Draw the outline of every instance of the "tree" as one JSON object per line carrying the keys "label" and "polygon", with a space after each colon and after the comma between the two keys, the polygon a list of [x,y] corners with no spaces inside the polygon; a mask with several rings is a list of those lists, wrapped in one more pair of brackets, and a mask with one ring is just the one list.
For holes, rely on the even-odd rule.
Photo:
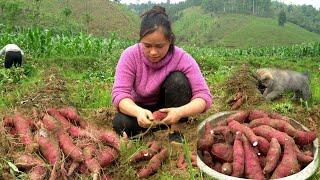
{"label": "tree", "polygon": [[281,26],[285,26],[284,25],[286,22],[286,14],[284,10],[281,10],[279,14],[278,20],[278,24]]}

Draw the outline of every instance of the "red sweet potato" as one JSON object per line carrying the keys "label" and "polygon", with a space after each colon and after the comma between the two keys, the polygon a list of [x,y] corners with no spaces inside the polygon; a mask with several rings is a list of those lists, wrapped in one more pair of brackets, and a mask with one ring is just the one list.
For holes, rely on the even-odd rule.
{"label": "red sweet potato", "polygon": [[312,143],[312,141],[314,141],[316,137],[316,132],[308,132],[295,129],[291,124],[285,121],[280,120],[276,119],[262,118],[258,118],[260,119],[256,119],[250,122],[250,126],[251,128],[256,127],[262,125],[268,125],[278,130],[286,133],[290,136],[293,137],[297,144],[302,145],[306,145]]}
{"label": "red sweet potato", "polygon": [[270,144],[270,148],[267,154],[266,159],[266,163],[264,168],[263,171],[264,174],[268,174],[272,172],[276,167],[280,158],[281,152],[281,147],[277,139],[273,138],[272,137]]}
{"label": "red sweet potato", "polygon": [[177,167],[182,170],[185,170],[186,169],[188,165],[185,160],[184,155],[184,153],[180,153],[178,158],[177,161]]}
{"label": "red sweet potato", "polygon": [[113,148],[112,148],[108,146],[104,147],[101,151],[100,149],[96,154],[96,157],[101,167],[103,168],[108,166],[118,158],[119,154],[119,152]]}
{"label": "red sweet potato", "polygon": [[58,136],[58,140],[61,148],[65,155],[66,156],[70,157],[73,161],[80,162],[85,159],[82,152],[80,148],[75,145],[70,137],[67,133],[61,131],[57,134]]}
{"label": "red sweet potato", "polygon": [[232,171],[232,164],[230,163],[223,163],[221,168],[221,172],[226,175],[231,175]]}
{"label": "red sweet potato", "polygon": [[241,138],[242,138],[242,133],[238,132],[237,131],[233,146],[233,162],[232,166],[233,166],[232,176],[236,177],[240,177],[243,175],[244,171],[244,159],[245,157],[244,150]]}
{"label": "red sweet potato", "polygon": [[213,169],[216,171],[221,173],[222,171],[222,166],[221,162],[216,161],[215,163],[214,161],[214,165]]}
{"label": "red sweet potato", "polygon": [[[265,125],[263,125],[253,128],[254,133],[260,136],[264,137],[268,140],[271,141],[271,138],[276,138],[281,145],[284,145],[285,143],[285,139],[292,139],[290,136],[283,132],[277,130],[269,126]],[[307,164],[311,162],[313,159],[313,157],[308,156],[301,152],[297,146],[295,144],[295,148],[299,162],[303,164]]]}
{"label": "red sweet potato", "polygon": [[153,117],[155,121],[160,121],[164,119],[167,115],[167,114],[168,113],[159,111],[155,111],[151,114],[153,114]]}
{"label": "red sweet potato", "polygon": [[207,151],[203,151],[203,161],[208,167],[213,168],[214,166],[213,160],[210,153]]}
{"label": "red sweet potato", "polygon": [[259,159],[255,152],[254,151],[248,140],[245,136],[242,136],[242,140],[244,149],[245,157],[245,172],[246,178],[252,179],[263,180],[264,180],[264,177],[261,166],[260,165]]}
{"label": "red sweet potato", "polygon": [[273,113],[269,113],[269,118],[273,119],[277,119],[285,121],[290,123],[290,118],[282,115],[278,113],[274,112]]}
{"label": "red sweet potato", "polygon": [[226,120],[228,121],[226,122],[229,122],[233,120],[238,122],[240,123],[244,123],[246,120],[249,114],[247,111],[239,111],[235,113],[228,116]]}
{"label": "red sweet potato", "polygon": [[60,129],[61,127],[61,123],[56,120],[56,119],[51,116],[47,114],[45,114],[42,120],[43,123],[46,129],[48,129],[50,131],[56,131]]}
{"label": "red sweet potato", "polygon": [[48,162],[52,165],[54,165],[58,160],[59,162],[60,156],[60,150],[58,144],[54,139],[50,139],[47,135],[45,136],[37,135],[36,138],[35,137],[37,143],[39,144],[40,150],[42,154]]}
{"label": "red sweet potato", "polygon": [[271,179],[275,179],[285,177],[296,173],[300,171],[300,166],[297,159],[297,155],[296,154],[294,141],[291,139],[285,139],[284,151],[282,159],[280,163],[276,168],[273,173]]}
{"label": "red sweet potato", "polygon": [[214,130],[213,132],[212,127],[209,121],[208,120],[205,124],[204,128],[204,132],[202,136],[200,137],[199,138],[197,142],[197,146],[198,150],[204,151],[208,151],[210,150],[212,145],[214,142],[214,134],[213,136]]}
{"label": "red sweet potato", "polygon": [[256,135],[251,128],[248,127],[242,124],[241,124],[237,121],[236,121],[233,120],[228,122],[228,125],[233,132],[235,132],[239,131],[244,134],[248,138],[250,142],[253,146],[257,146],[259,142],[258,143],[258,139]]}
{"label": "red sweet potato", "polygon": [[220,159],[227,162],[232,162],[233,160],[233,146],[228,144],[220,143],[215,143],[217,144],[213,144],[211,150],[212,155],[213,155],[219,159]]}
{"label": "red sweet potato", "polygon": [[[65,108],[61,108],[58,110],[62,116],[63,116],[70,121],[73,125],[77,126],[80,125],[81,121],[83,121],[81,117],[79,115],[77,111],[74,107],[63,107]],[[85,127],[84,127],[82,128],[87,128]]]}
{"label": "red sweet potato", "polygon": [[154,141],[150,142],[149,141],[149,145],[148,147],[150,148],[142,150],[136,153],[130,158],[130,162],[137,162],[143,160],[150,160],[155,154],[159,152],[160,148],[160,146],[158,142]]}
{"label": "red sweet potato", "polygon": [[60,122],[63,128],[66,129],[67,129],[73,125],[63,116],[62,116],[58,110],[54,108],[48,108],[46,111],[46,112]]}
{"label": "red sweet potato", "polygon": [[28,174],[29,179],[36,180],[41,180],[45,179],[45,177],[47,173],[47,171],[45,167],[43,166],[36,166],[32,168]]}
{"label": "red sweet potato", "polygon": [[120,149],[120,139],[118,135],[113,131],[103,131],[99,136],[99,140],[114,148],[119,151]]}
{"label": "red sweet potato", "polygon": [[147,165],[139,171],[137,175],[139,179],[140,178],[146,178],[148,177],[157,171],[160,167],[162,162],[166,160],[167,159],[169,155],[167,149],[165,148],[163,148],[160,152],[152,157]]}
{"label": "red sweet potato", "polygon": [[95,136],[94,133],[89,132],[87,129],[83,129],[79,127],[73,126],[71,126],[68,130],[69,133],[71,137],[75,138],[86,137],[90,138],[91,139],[95,140]]}
{"label": "red sweet potato", "polygon": [[14,125],[18,135],[22,143],[25,145],[28,152],[32,152],[38,148],[38,144],[34,143],[33,137],[29,127],[30,125],[30,124],[21,114],[17,113],[15,113],[13,120]]}
{"label": "red sweet potato", "polygon": [[262,110],[252,110],[249,112],[248,119],[250,121],[251,121],[255,119],[261,118],[268,117],[268,113]]}
{"label": "red sweet potato", "polygon": [[15,157],[14,161],[16,166],[20,169],[26,170],[30,170],[32,168],[36,166],[43,166],[44,164],[44,162],[38,158],[35,157],[30,154],[18,154],[13,157]]}
{"label": "red sweet potato", "polygon": [[270,147],[270,144],[268,140],[263,137],[259,136],[257,136],[258,140],[258,146],[259,152],[261,152],[265,155],[267,154]]}
{"label": "red sweet potato", "polygon": [[246,96],[243,96],[235,102],[231,107],[231,110],[235,110],[239,108],[240,108],[240,107],[246,100]]}

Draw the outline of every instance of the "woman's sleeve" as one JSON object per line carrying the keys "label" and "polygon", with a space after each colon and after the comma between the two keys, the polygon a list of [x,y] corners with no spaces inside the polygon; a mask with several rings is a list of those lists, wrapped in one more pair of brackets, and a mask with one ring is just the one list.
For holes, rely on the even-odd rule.
{"label": "woman's sleeve", "polygon": [[210,92],[209,88],[203,76],[199,66],[192,56],[186,53],[183,57],[181,63],[183,63],[183,70],[185,73],[191,85],[192,91],[192,99],[199,98],[201,98],[206,101],[206,106],[205,111],[206,111],[211,107],[212,103],[212,96]]}
{"label": "woman's sleeve", "polygon": [[130,49],[126,49],[122,54],[120,58],[116,67],[115,75],[115,79],[112,90],[112,102],[115,107],[118,108],[119,106],[120,101],[125,98],[129,98],[133,99],[131,93],[133,87],[135,76],[135,69],[134,57],[132,52]]}

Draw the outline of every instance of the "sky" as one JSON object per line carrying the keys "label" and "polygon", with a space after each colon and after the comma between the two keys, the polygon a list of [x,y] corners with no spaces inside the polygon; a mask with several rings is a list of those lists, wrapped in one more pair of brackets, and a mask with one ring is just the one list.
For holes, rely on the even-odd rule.
{"label": "sky", "polygon": [[[320,0],[278,0],[276,1],[282,2],[286,4],[302,5],[304,4],[311,5],[317,9],[320,9]],[[148,1],[160,3],[163,2],[167,2],[167,0],[121,0],[121,3],[123,3],[127,4],[140,2],[141,3],[147,3]],[[185,0],[170,0],[172,4],[173,3],[177,3]]]}

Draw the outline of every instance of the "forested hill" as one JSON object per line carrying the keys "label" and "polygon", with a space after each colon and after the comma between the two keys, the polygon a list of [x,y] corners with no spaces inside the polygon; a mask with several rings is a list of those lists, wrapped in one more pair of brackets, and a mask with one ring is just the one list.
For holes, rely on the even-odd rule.
{"label": "forested hill", "polygon": [[116,32],[120,36],[125,38],[136,37],[139,29],[139,19],[138,15],[134,13],[121,4],[114,2],[103,0],[39,0],[35,1],[25,0],[0,0],[0,24],[19,27],[24,27],[37,26],[65,31],[66,30],[74,32],[78,32],[80,31],[97,35],[105,36],[112,32]]}
{"label": "forested hill", "polygon": [[272,18],[260,17],[250,15],[236,14],[224,14],[206,13],[200,6],[186,9],[181,11],[180,18],[174,22],[173,26],[176,34],[178,43],[193,44],[200,46],[219,46],[237,48],[270,46],[289,45],[307,42],[320,41],[320,35],[316,33],[311,32],[292,23],[287,23],[283,26],[279,26],[277,19]]}
{"label": "forested hill", "polygon": [[[284,12],[286,16],[287,21],[297,25],[308,30],[308,31],[315,32],[320,34],[320,11],[309,5],[298,6],[294,5],[287,5],[276,1],[266,0],[187,0],[177,4],[173,4],[163,3],[161,5],[166,7],[170,15],[174,21],[178,20],[181,16],[181,12],[182,10],[196,6],[200,6],[205,12],[209,13],[222,14],[220,13],[234,14],[251,15],[255,16],[273,18],[277,19],[280,12]],[[154,4],[150,3],[145,4],[133,5],[128,6],[133,9],[138,13],[140,13],[146,10],[151,8]]]}

